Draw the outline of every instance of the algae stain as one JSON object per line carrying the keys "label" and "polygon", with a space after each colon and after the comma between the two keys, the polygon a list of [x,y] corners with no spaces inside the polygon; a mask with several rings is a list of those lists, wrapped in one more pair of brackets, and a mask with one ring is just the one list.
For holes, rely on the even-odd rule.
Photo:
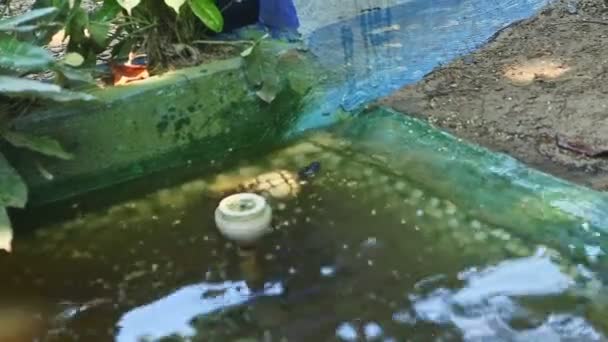
{"label": "algae stain", "polygon": [[160,137],[170,132],[171,132],[176,141],[180,139],[185,128],[191,125],[191,115],[197,111],[196,104],[191,104],[183,109],[173,105],[169,106],[166,111],[162,111],[161,114],[160,119],[156,125],[157,131]]}
{"label": "algae stain", "polygon": [[191,123],[191,119],[188,117],[182,117],[175,122],[174,126],[176,133],[179,132],[185,127],[189,126]]}
{"label": "algae stain", "polygon": [[166,115],[164,115],[160,118],[162,119],[157,123],[156,127],[157,131],[161,137],[165,132],[166,132],[169,126],[169,122],[170,118]]}

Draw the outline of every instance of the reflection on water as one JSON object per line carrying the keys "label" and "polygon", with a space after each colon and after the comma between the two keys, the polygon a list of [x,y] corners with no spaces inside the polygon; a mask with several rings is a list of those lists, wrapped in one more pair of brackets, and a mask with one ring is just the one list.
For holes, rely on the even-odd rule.
{"label": "reflection on water", "polygon": [[558,266],[546,257],[534,256],[504,261],[497,265],[481,271],[470,270],[462,274],[462,278],[466,280],[466,285],[458,290],[436,289],[425,297],[412,296],[413,310],[418,319],[440,324],[450,324],[459,329],[464,339],[468,341],[486,340],[491,341],[559,341],[566,339],[582,341],[602,341],[602,336],[583,318],[567,314],[551,314],[538,327],[527,329],[517,329],[511,326],[510,322],[517,318],[524,318],[530,315],[525,308],[517,304],[517,297],[548,296],[556,296],[562,294],[573,284],[573,280],[561,272]]}
{"label": "reflection on water", "polygon": [[524,296],[552,295],[564,292],[573,282],[568,276],[562,274],[557,266],[547,258],[531,257],[505,261],[494,267],[479,274],[475,273],[468,274],[466,278],[468,284],[454,295],[454,301],[461,305],[479,302],[485,299],[500,295],[506,295],[511,297]]}
{"label": "reflection on water", "polygon": [[[195,180],[121,200],[108,207],[91,205],[106,196],[116,198],[114,189],[58,208],[47,208],[21,221],[24,227],[58,216],[68,217],[29,235],[17,236],[14,255],[0,257],[1,300],[32,302],[38,319],[35,335],[45,341],[100,340],[137,341],[138,336],[154,342],[164,336],[176,341],[186,338],[196,341],[359,341],[363,340],[394,341],[537,341],[602,341],[606,329],[603,285],[589,265],[575,263],[557,252],[472,216],[460,207],[369,161],[370,157],[322,134],[312,140],[292,145],[274,154],[213,177]],[[295,172],[314,161],[320,162],[320,172],[302,184],[296,197],[271,201],[274,209],[274,231],[257,247],[257,253],[245,259],[214,229],[213,212],[219,199],[218,188],[224,191],[262,173],[283,168]]]}
{"label": "reflection on water", "polygon": [[[243,304],[260,296],[266,295],[270,296],[282,294],[283,290],[280,283],[272,284],[267,284],[261,293],[256,293],[250,290],[244,280],[235,282],[225,282],[216,284],[210,283],[203,283],[184,287],[159,300],[141,307],[136,308],[126,313],[118,322],[119,332],[115,340],[121,342],[135,341],[142,336],[154,340],[173,334],[184,336],[193,336],[196,332],[190,323],[193,318],[237,305]],[[163,319],[157,321],[159,317]]]}

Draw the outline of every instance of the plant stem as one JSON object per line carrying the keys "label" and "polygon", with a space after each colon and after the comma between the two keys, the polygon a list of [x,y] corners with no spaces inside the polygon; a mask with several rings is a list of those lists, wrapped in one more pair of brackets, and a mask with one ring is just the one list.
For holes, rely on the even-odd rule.
{"label": "plant stem", "polygon": [[197,44],[218,45],[236,45],[234,46],[243,45],[255,45],[255,41],[243,40],[226,41],[220,40],[196,40],[191,43],[193,44]]}

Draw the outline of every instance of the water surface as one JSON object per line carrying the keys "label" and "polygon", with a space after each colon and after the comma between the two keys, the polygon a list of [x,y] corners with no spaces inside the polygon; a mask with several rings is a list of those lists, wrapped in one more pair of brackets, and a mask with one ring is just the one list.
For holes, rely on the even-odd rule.
{"label": "water surface", "polygon": [[[604,341],[606,311],[599,298],[603,285],[585,265],[573,263],[553,249],[520,238],[499,227],[493,226],[467,214],[459,205],[434,195],[382,168],[367,165],[305,143],[217,175],[180,181],[160,189],[155,188],[179,174],[167,174],[44,209],[19,219],[14,253],[0,257],[1,286],[0,317],[5,336],[13,325],[22,341],[34,336],[45,341],[134,341],[147,336],[148,340],[243,341],[422,341]],[[214,227],[213,212],[219,199],[216,189],[227,189],[250,176],[277,169],[296,170],[314,160],[321,162],[321,171],[291,199],[273,200],[275,231],[262,241],[254,258],[240,258],[235,246],[221,237]]]}

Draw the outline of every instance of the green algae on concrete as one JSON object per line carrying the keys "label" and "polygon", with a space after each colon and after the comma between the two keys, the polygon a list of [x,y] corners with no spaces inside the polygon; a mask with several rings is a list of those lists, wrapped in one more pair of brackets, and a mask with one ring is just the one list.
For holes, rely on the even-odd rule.
{"label": "green algae on concrete", "polygon": [[[273,153],[258,154],[254,159],[241,161],[236,168],[223,170],[214,177],[200,177],[173,188],[160,189],[135,206],[143,211],[135,216],[129,204],[117,204],[108,211],[116,214],[117,221],[146,219],[166,207],[185,208],[197,198],[219,196],[218,190],[231,183],[236,189],[239,183],[265,172],[284,169],[294,171],[318,160],[322,166],[321,175],[314,180],[318,185],[338,191],[341,187],[353,192],[352,202],[365,202],[369,211],[388,211],[407,220],[412,217],[417,217],[428,226],[446,228],[429,230],[429,234],[437,234],[437,239],[454,236],[470,245],[478,245],[474,252],[490,256],[490,241],[495,240],[492,246],[518,253],[535,245],[545,245],[585,263],[600,260],[603,266],[608,245],[606,234],[608,226],[608,199],[605,194],[569,183],[529,168],[506,155],[494,153],[478,146],[469,144],[422,121],[382,107],[327,129],[306,134]],[[110,218],[102,212],[97,218],[85,224],[90,227],[100,226],[92,221],[106,222]],[[521,241],[531,245],[524,248]]]}
{"label": "green algae on concrete", "polygon": [[[71,161],[52,160],[27,153],[9,153],[10,158],[30,188],[30,203],[39,204],[65,198],[95,189],[102,188],[157,171],[199,161],[208,162],[210,167],[220,168],[221,164],[269,148],[278,141],[298,114],[303,99],[319,78],[313,75],[317,68],[313,59],[296,45],[273,41],[263,41],[254,53],[255,58],[236,58],[213,62],[192,68],[172,72],[124,87],[115,87],[91,91],[100,100],[95,103],[62,104],[39,111],[18,120],[15,126],[18,130],[36,134],[52,136],[61,142],[76,157]],[[252,79],[252,70],[256,69],[268,78],[273,77],[276,93],[272,101],[264,101],[255,93],[264,85],[265,79]],[[40,166],[46,171],[40,173]]]}
{"label": "green algae on concrete", "polygon": [[[16,129],[56,137],[77,157],[70,161],[51,160],[26,153],[10,154],[11,159],[32,189],[32,201],[37,204],[68,198],[91,190],[104,188],[155,172],[196,163],[195,172],[218,171],[244,158],[257,158],[277,146],[313,104],[318,104],[325,80],[337,80],[329,72],[319,69],[313,58],[297,46],[279,42],[264,42],[250,56],[220,61],[174,72],[131,86],[98,90],[93,93],[101,100],[96,104],[66,104],[20,119]],[[381,167],[435,195],[456,204],[482,223],[499,227],[520,238],[544,243],[583,256],[604,253],[607,245],[604,236],[608,227],[608,199],[605,195],[555,178],[529,168],[509,157],[464,142],[421,121],[385,108],[377,108],[333,128],[333,135],[348,141],[368,159],[362,162]],[[334,150],[337,158],[350,159],[337,145]],[[41,173],[37,165],[42,165],[47,172]]]}
{"label": "green algae on concrete", "polygon": [[608,195],[567,182],[528,167],[505,154],[495,153],[457,138],[422,121],[387,108],[377,108],[337,128],[334,134],[350,141],[369,157],[369,162],[387,169],[436,195],[451,201],[469,212],[472,217],[504,229],[514,235],[527,240],[545,244],[577,256],[595,259],[608,251]]}

